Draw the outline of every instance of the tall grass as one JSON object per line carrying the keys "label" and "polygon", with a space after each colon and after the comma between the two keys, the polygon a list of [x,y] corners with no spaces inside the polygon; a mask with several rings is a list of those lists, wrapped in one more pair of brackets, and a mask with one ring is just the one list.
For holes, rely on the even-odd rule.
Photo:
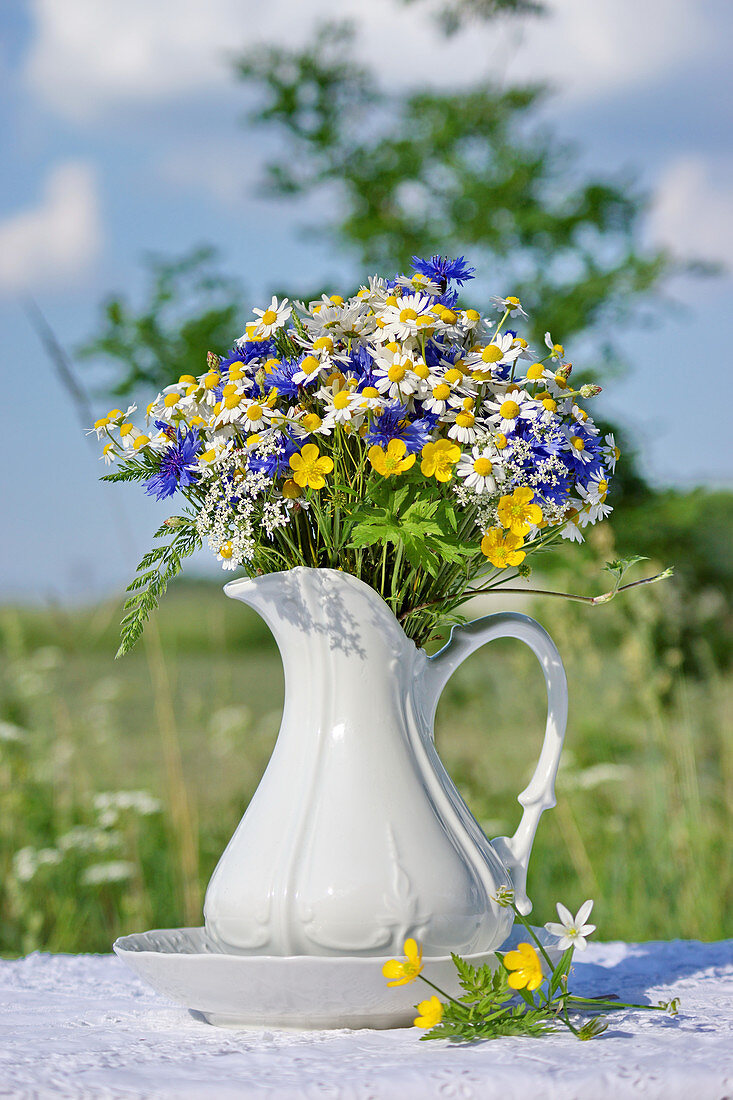
{"label": "tall grass", "polygon": [[[117,607],[113,604],[73,614],[4,608],[0,616],[0,952],[11,955],[31,950],[106,951],[117,935],[137,929],[200,923],[204,885],[266,767],[279,722],[283,691],[279,655],[264,625],[247,608],[227,600],[217,588],[182,584],[173,590],[144,646],[115,664]],[[725,851],[733,799],[733,754],[725,723],[733,708],[733,677],[717,672],[711,660],[704,680],[684,677],[673,631],[660,647],[658,626],[669,619],[672,591],[660,585],[598,609],[546,600],[523,606],[548,628],[566,660],[571,694],[570,720],[556,808],[544,816],[533,853],[529,884],[537,921],[550,920],[556,899],[573,906],[592,896],[603,938],[720,938],[731,934],[731,862]],[[515,798],[534,766],[544,723],[544,687],[533,656],[516,642],[502,641],[471,657],[450,681],[438,710],[437,743],[446,764],[489,836],[512,831],[520,814]]]}

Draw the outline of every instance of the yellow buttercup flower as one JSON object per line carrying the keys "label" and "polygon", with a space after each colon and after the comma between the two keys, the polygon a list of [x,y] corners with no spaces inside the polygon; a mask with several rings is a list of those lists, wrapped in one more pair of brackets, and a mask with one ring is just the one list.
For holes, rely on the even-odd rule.
{"label": "yellow buttercup flower", "polygon": [[315,490],[321,490],[325,485],[325,475],[333,470],[333,460],[328,456],[321,456],[317,444],[306,444],[299,453],[292,455],[288,461],[293,471],[293,480],[301,487],[308,487]]}
{"label": "yellow buttercup flower", "polygon": [[512,496],[501,496],[497,510],[498,518],[504,527],[510,530],[512,534],[523,538],[529,533],[531,526],[539,524],[543,518],[541,508],[536,504],[531,503],[535,491],[528,487],[519,487],[514,490]]}
{"label": "yellow buttercup flower", "polygon": [[459,461],[461,454],[460,447],[446,439],[441,439],[436,442],[426,444],[422,449],[421,472],[426,476],[435,476],[436,480],[443,482],[449,481],[453,473],[453,466]]}
{"label": "yellow buttercup flower", "polygon": [[420,974],[423,968],[422,955],[414,939],[408,938],[405,942],[403,948],[406,957],[404,961],[393,959],[386,962],[382,969],[383,974],[388,980],[388,986],[395,986],[408,984]]}
{"label": "yellow buttercup flower", "polygon": [[481,542],[481,551],[496,568],[504,568],[519,565],[524,559],[526,555],[520,548],[523,544],[523,539],[519,536],[509,533],[505,533],[500,527],[493,527],[487,531]]}
{"label": "yellow buttercup flower", "polygon": [[426,1029],[434,1027],[441,1021],[443,1014],[443,1006],[437,996],[433,995],[432,997],[419,1003],[417,1007],[419,1015],[414,1021],[414,1026]]}
{"label": "yellow buttercup flower", "polygon": [[301,489],[293,479],[286,479],[282,487],[282,494],[285,499],[298,499],[301,495]]}
{"label": "yellow buttercup flower", "polygon": [[415,461],[415,454],[406,455],[406,443],[400,439],[391,439],[385,451],[380,445],[373,445],[368,452],[369,461],[378,474],[387,477],[405,472],[413,466]]}
{"label": "yellow buttercup flower", "polygon": [[541,963],[538,954],[531,944],[524,942],[519,944],[517,950],[510,951],[504,957],[504,966],[512,972],[508,978],[508,984],[515,990],[525,989],[533,991],[541,985],[543,978]]}

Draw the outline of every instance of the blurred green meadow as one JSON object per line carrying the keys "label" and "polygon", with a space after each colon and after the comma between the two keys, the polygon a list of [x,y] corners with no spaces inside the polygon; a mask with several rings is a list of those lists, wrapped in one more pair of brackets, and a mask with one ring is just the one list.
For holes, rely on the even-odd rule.
{"label": "blurred green meadow", "polygon": [[[283,687],[279,655],[266,627],[250,609],[226,599],[216,584],[181,582],[173,587],[139,649],[115,663],[120,601],[75,612],[4,607],[0,612],[0,954],[11,956],[36,950],[106,952],[117,935],[147,928],[200,924],[205,883],[265,769],[279,726]],[[536,597],[513,605],[534,615],[552,634],[565,660],[570,686],[570,718],[556,808],[543,816],[528,877],[538,923],[551,919],[557,899],[573,908],[589,896],[596,900],[595,918],[602,939],[715,938],[733,935],[729,812],[733,802],[733,748],[727,723],[733,710],[733,682],[698,638],[695,673],[688,672],[679,639],[694,610],[680,608],[674,580],[627,594],[602,608]],[[519,816],[516,796],[532,772],[544,727],[545,698],[542,675],[530,651],[507,639],[473,655],[451,679],[437,713],[437,745],[448,770],[489,837],[513,831]],[[597,566],[588,561],[573,578],[553,576],[552,585],[599,592]],[[486,599],[470,615],[493,609]]]}

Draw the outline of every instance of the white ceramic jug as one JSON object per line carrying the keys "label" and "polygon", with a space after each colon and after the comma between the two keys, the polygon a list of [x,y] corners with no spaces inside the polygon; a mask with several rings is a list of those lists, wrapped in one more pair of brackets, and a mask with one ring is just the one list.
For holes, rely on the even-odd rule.
{"label": "white ceramic jug", "polygon": [[[253,607],[271,628],[280,650],[285,671],[285,702],[281,728],[269,764],[243,818],[212,876],[204,902],[207,933],[224,949],[249,955],[400,955],[405,937],[415,937],[426,955],[484,952],[499,946],[510,932],[512,912],[493,901],[499,886],[513,887],[520,912],[532,909],[525,890],[530,851],[541,812],[554,805],[554,786],[567,716],[566,680],[559,654],[543,627],[522,614],[498,613],[454,629],[447,645],[432,658],[408,639],[391,610],[372,588],[344,571],[302,568],[227,583],[225,593]],[[515,835],[488,842],[444,769],[434,746],[433,721],[440,694],[457,665],[484,643],[503,636],[523,640],[540,660],[547,682],[548,714],[544,743],[533,779],[518,798],[525,811]]]}

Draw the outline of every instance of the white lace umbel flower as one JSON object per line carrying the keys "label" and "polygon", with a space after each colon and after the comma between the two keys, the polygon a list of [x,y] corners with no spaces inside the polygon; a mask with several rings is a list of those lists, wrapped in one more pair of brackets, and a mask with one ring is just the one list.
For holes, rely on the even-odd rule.
{"label": "white lace umbel flower", "polygon": [[284,326],[291,315],[292,309],[286,297],[280,304],[274,295],[269,306],[265,311],[254,307],[253,312],[259,317],[259,321],[255,323],[254,333],[261,338],[268,338],[276,331]]}
{"label": "white lace umbel flower", "polygon": [[57,865],[62,861],[63,855],[59,850],[51,848],[37,849],[31,847],[24,847],[16,852],[13,858],[13,873],[18,882],[30,882],[41,866]]}
{"label": "white lace umbel flower", "polygon": [[504,479],[504,471],[499,454],[495,447],[491,443],[473,446],[471,454],[464,454],[456,467],[456,474],[465,481],[466,486],[481,494],[495,493],[497,489],[497,484]]}
{"label": "white lace umbel flower", "polygon": [[586,900],[574,917],[562,903],[557,903],[557,911],[560,923],[550,922],[545,925],[547,931],[560,938],[557,946],[561,950],[565,950],[571,946],[583,951],[587,945],[586,937],[593,933],[596,929],[596,925],[586,923],[594,904],[593,900]]}
{"label": "white lace umbel flower", "polygon": [[129,861],[118,860],[94,864],[86,868],[81,877],[81,884],[92,886],[124,882],[132,878],[135,872],[135,865]]}
{"label": "white lace umbel flower", "polygon": [[162,808],[162,803],[146,790],[120,790],[119,791],[101,792],[96,794],[93,799],[94,808],[99,814],[113,809],[118,812],[130,811],[143,816],[148,816],[160,812]]}

